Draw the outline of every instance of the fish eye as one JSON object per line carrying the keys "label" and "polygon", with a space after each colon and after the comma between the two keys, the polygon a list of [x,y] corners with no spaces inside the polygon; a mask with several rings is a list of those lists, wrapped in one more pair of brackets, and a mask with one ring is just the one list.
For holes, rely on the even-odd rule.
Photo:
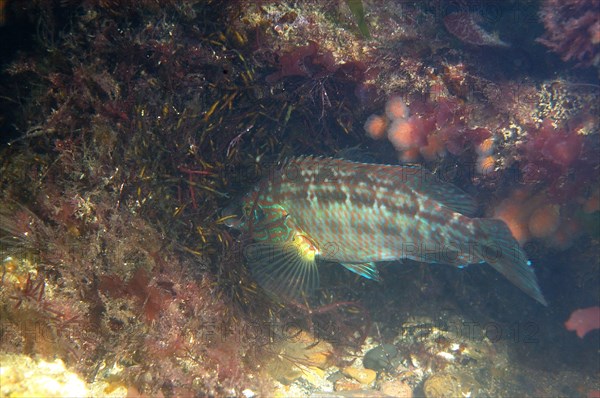
{"label": "fish eye", "polygon": [[249,216],[251,211],[252,211],[252,206],[250,204],[246,203],[247,204],[244,204],[242,209],[244,217],[245,216]]}
{"label": "fish eye", "polygon": [[220,216],[226,226],[230,228],[234,228],[238,229],[242,226],[242,221],[239,216],[240,215],[239,211],[241,210],[237,203],[232,203],[220,211]]}
{"label": "fish eye", "polygon": [[242,210],[245,218],[253,218],[255,222],[259,222],[261,221],[265,218],[265,214],[264,211],[260,205],[256,205],[253,203],[245,203]]}

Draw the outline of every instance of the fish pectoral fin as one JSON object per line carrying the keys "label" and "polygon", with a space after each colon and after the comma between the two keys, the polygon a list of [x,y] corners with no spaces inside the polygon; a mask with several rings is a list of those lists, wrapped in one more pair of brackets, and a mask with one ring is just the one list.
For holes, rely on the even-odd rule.
{"label": "fish pectoral fin", "polygon": [[380,282],[381,278],[374,262],[368,262],[364,263],[339,263],[347,269],[363,277]]}
{"label": "fish pectoral fin", "polygon": [[244,251],[244,256],[256,281],[264,290],[281,298],[298,299],[312,294],[319,286],[319,276],[315,256],[308,256],[300,250],[296,245],[288,243],[255,243],[247,246]]}

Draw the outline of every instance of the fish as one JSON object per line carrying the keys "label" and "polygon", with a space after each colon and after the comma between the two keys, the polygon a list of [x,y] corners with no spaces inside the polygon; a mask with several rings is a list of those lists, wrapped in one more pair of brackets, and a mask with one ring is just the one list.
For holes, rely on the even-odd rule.
{"label": "fish", "polygon": [[510,44],[503,41],[498,37],[497,33],[490,33],[484,30],[479,24],[483,18],[478,13],[457,12],[453,12],[444,17],[443,21],[447,30],[459,39],[464,42],[475,46],[510,47]]}
{"label": "fish", "polygon": [[460,268],[470,264],[488,263],[524,292],[543,305],[547,305],[527,256],[502,219],[476,218],[478,205],[468,194],[419,165],[392,165],[364,163],[335,158],[304,156],[285,161],[259,182],[237,202],[225,209],[224,213],[230,216],[228,226],[244,231],[250,239],[243,252],[243,256],[255,279],[262,288],[276,296],[295,300],[311,295],[319,286],[319,265],[334,262],[363,277],[377,281],[381,280],[378,269],[380,263],[409,259],[429,263],[449,264]]}

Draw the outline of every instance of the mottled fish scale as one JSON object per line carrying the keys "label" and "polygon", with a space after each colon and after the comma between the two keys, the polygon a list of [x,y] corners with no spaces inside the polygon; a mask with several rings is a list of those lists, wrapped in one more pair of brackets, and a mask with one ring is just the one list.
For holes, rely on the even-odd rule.
{"label": "mottled fish scale", "polygon": [[[417,179],[426,178],[413,167],[360,164],[334,159],[301,158],[291,162],[283,169],[280,177],[267,187],[265,198],[276,203],[282,203],[283,207],[290,209],[290,214],[302,229],[309,232],[312,238],[322,245],[327,244],[328,250],[323,251],[322,258],[329,261],[354,262],[358,258],[365,261],[381,261],[398,259],[406,255],[407,246],[426,241],[430,245],[447,245],[448,234],[443,231],[451,226],[448,222],[454,212],[431,199],[426,192],[416,193],[411,187],[428,186]],[[343,234],[343,242],[339,240]]]}

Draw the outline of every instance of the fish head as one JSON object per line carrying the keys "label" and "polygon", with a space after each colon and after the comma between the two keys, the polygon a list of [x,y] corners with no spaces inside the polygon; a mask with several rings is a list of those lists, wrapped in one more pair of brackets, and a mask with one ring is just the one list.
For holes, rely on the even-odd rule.
{"label": "fish head", "polygon": [[220,217],[224,219],[224,224],[230,228],[247,231],[251,225],[259,225],[266,217],[265,212],[263,208],[264,204],[259,201],[255,192],[253,191],[233,201],[221,211]]}

